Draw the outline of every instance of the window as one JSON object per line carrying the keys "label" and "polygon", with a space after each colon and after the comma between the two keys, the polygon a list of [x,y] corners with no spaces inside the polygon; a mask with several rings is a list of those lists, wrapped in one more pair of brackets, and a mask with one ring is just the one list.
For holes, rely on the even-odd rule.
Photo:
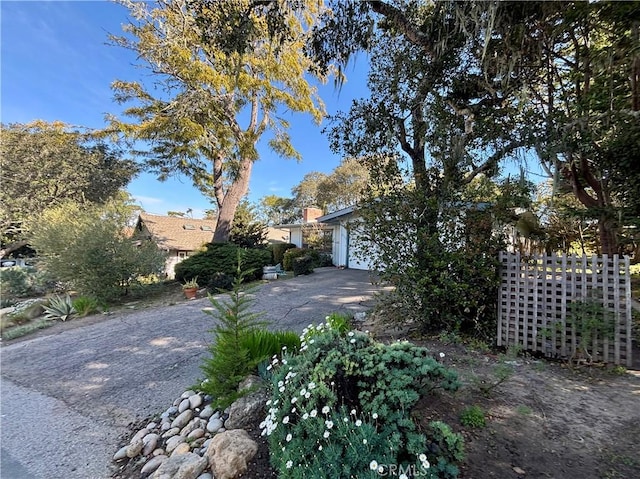
{"label": "window", "polygon": [[184,224],[183,227],[186,230],[194,230],[197,228],[192,224]]}
{"label": "window", "polygon": [[201,230],[204,231],[213,231],[212,227],[207,225],[203,225],[202,227],[201,225]]}

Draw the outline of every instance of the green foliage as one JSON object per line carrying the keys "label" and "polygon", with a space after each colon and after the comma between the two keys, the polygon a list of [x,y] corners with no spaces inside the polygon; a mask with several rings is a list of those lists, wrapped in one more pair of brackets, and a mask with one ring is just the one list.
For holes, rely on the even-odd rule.
{"label": "green foliage", "polygon": [[38,321],[11,328],[11,329],[2,332],[2,339],[7,341],[13,339],[26,335],[34,331],[47,328],[55,324],[52,320],[44,319]]}
{"label": "green foliage", "polygon": [[427,477],[457,477],[457,464],[462,458],[462,439],[443,424],[431,423],[426,435],[421,433],[409,414],[419,398],[438,389],[455,390],[459,385],[456,374],[433,359],[426,349],[401,342],[389,345],[377,343],[363,333],[352,331],[344,335],[325,325],[306,327],[300,353],[296,355],[285,354],[280,362],[274,361],[273,392],[268,416],[261,425],[269,440],[272,463],[282,478],[359,477],[378,477],[377,467],[391,465],[415,468]]}
{"label": "green foliage", "polygon": [[230,275],[225,273],[219,272],[215,272],[211,277],[207,285],[207,289],[210,294],[217,294],[221,291],[227,291],[233,288],[233,284],[234,278]]}
{"label": "green foliage", "polygon": [[271,263],[271,253],[265,249],[243,249],[232,243],[211,243],[206,246],[206,250],[192,255],[176,265],[175,270],[175,280],[182,282],[197,276],[202,284],[207,284],[210,289],[221,279],[217,273],[222,273],[232,277],[236,274],[238,253],[242,252],[242,262],[244,270],[243,278],[247,281],[252,281],[258,279],[262,276],[262,268]]}
{"label": "green foliage", "polygon": [[[149,4],[134,2],[127,4],[135,21],[124,26],[125,36],[111,38],[115,44],[133,51],[142,65],[156,75],[156,88],[148,88],[140,82],[118,81],[113,82],[117,102],[130,104],[123,114],[133,119],[131,124],[111,116],[111,125],[106,133],[118,132],[129,138],[150,145],[149,151],[142,153],[148,165],[163,178],[175,172],[186,174],[202,192],[217,202],[218,220],[213,242],[228,242],[236,208],[247,191],[254,162],[259,159],[257,144],[265,132],[270,132],[266,145],[278,156],[300,159],[300,155],[293,147],[288,133],[289,123],[277,111],[308,113],[319,123],[325,110],[315,88],[308,83],[320,74],[306,50],[309,33],[318,15],[320,4],[305,1],[303,14],[296,8],[280,8],[280,2],[256,3],[221,1],[203,3],[182,0]],[[276,40],[272,36],[273,22],[281,22],[289,33]]]}
{"label": "green foliage", "polygon": [[60,122],[48,123],[41,120],[26,124],[0,125],[0,170],[3,176],[3,185],[0,191],[0,218],[2,247],[19,246],[21,240],[29,242],[30,230],[38,230],[39,224],[29,221],[47,209],[67,201],[79,204],[100,204],[117,195],[118,191],[126,185],[136,173],[138,169],[134,161],[121,159],[118,152],[111,149],[104,144],[93,141],[89,135],[72,130],[70,126]]}
{"label": "green foliage", "polygon": [[10,267],[0,268],[0,289],[2,292],[3,297],[11,297],[15,298],[28,296],[31,291],[31,285],[29,279],[28,269],[16,266]]}
{"label": "green foliage", "polygon": [[273,256],[273,264],[283,264],[284,254],[289,250],[296,247],[296,245],[289,243],[274,243],[270,245],[269,244],[269,248],[272,252]]}
{"label": "green foliage", "polygon": [[72,303],[73,307],[79,316],[84,317],[96,313],[100,312],[100,302],[96,298],[87,296],[81,296],[73,299]]}
{"label": "green foliage", "polygon": [[241,269],[240,253],[238,249],[236,276],[227,301],[219,300],[210,295],[208,296],[214,310],[205,310],[206,313],[214,317],[217,323],[211,331],[215,334],[215,339],[209,348],[211,357],[206,359],[201,368],[205,376],[199,387],[202,391],[213,396],[215,407],[224,408],[231,404],[238,396],[237,388],[241,380],[255,370],[257,358],[251,357],[251,351],[247,345],[247,337],[266,323],[260,320],[261,315],[249,311],[252,301],[242,286],[244,275]]}
{"label": "green foliage", "polygon": [[292,268],[294,276],[311,274],[314,270],[314,263],[313,258],[309,255],[304,255],[294,258],[292,261]]}
{"label": "green foliage", "polygon": [[47,272],[59,280],[69,284],[82,295],[92,296],[102,301],[112,300],[129,292],[130,287],[137,282],[138,278],[161,273],[164,268],[165,255],[151,242],[143,242],[138,245],[123,233],[131,212],[130,203],[120,200],[111,202],[103,206],[86,207],[73,203],[67,203],[44,212],[38,219],[38,229],[33,233],[32,243],[39,253],[40,263]]}
{"label": "green foliage", "polygon": [[468,427],[477,428],[481,428],[485,427],[486,423],[485,415],[484,411],[479,405],[473,405],[469,406],[463,410],[460,416],[460,422],[463,426]]}
{"label": "green foliage", "polygon": [[198,281],[198,276],[189,279],[184,282],[182,286],[183,289],[187,289],[198,288],[199,286],[197,279]]}
{"label": "green foliage", "polygon": [[69,295],[63,296],[57,295],[49,299],[48,304],[44,306],[45,314],[45,318],[48,319],[65,321],[77,313]]}
{"label": "green foliage", "polygon": [[241,346],[247,350],[250,359],[251,367],[257,367],[259,363],[282,354],[283,349],[292,353],[298,351],[300,347],[300,338],[295,332],[289,331],[270,331],[262,329],[254,329],[247,333],[241,340]]}
{"label": "green foliage", "polygon": [[243,248],[256,248],[265,244],[267,233],[267,226],[258,219],[254,208],[246,199],[239,204],[234,217],[229,241]]}
{"label": "green foliage", "polygon": [[343,335],[352,330],[351,317],[344,314],[336,313],[332,313],[325,318],[328,325],[331,329]]}

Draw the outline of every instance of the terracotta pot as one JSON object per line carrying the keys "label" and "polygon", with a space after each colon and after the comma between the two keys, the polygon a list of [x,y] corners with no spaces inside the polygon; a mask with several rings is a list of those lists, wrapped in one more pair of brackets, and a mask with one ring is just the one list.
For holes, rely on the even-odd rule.
{"label": "terracotta pot", "polygon": [[184,293],[186,298],[189,299],[195,299],[197,294],[198,288],[183,288]]}

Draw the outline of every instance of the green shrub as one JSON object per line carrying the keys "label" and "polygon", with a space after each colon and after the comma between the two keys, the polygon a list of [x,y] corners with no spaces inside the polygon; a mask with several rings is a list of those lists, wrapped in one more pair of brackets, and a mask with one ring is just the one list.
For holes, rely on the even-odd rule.
{"label": "green shrub", "polygon": [[31,284],[28,271],[32,269],[15,266],[11,267],[0,268],[0,289],[2,292],[3,297],[11,297],[15,298],[28,296],[31,291]]}
{"label": "green shrub", "polygon": [[314,269],[312,256],[308,255],[303,256],[294,258],[292,262],[293,267],[292,268],[294,276],[312,274]]}
{"label": "green shrub", "polygon": [[215,272],[211,277],[207,285],[207,289],[210,294],[218,294],[220,291],[231,290],[233,286],[233,277],[227,273],[219,272]]}
{"label": "green shrub", "polygon": [[265,249],[244,249],[234,244],[228,243],[209,243],[205,251],[194,254],[175,266],[175,279],[180,282],[184,282],[197,276],[201,284],[209,285],[212,280],[216,281],[216,273],[223,273],[233,278],[236,273],[238,252],[242,252],[242,267],[246,281],[252,281],[262,277],[262,268],[271,263],[271,253]]}
{"label": "green shrub", "polygon": [[477,405],[473,405],[464,409],[460,416],[460,422],[463,426],[468,427],[481,428],[486,425],[485,413],[481,407]]}
{"label": "green shrub", "polygon": [[205,376],[198,389],[213,396],[214,406],[224,409],[239,397],[237,388],[241,380],[254,371],[255,365],[250,355],[250,351],[244,343],[246,337],[266,324],[260,320],[260,314],[249,311],[252,301],[242,286],[244,275],[240,268],[240,250],[237,250],[237,270],[232,289],[228,294],[228,301],[219,301],[211,295],[208,297],[214,309],[204,311],[216,319],[217,323],[211,331],[216,335],[209,349],[211,356],[205,360],[201,368]]}
{"label": "green shrub", "polygon": [[427,477],[454,478],[458,473],[457,463],[462,460],[462,439],[443,423],[431,422],[426,434],[420,432],[410,415],[412,409],[420,398],[439,388],[453,391],[459,387],[456,374],[432,358],[427,350],[405,342],[388,345],[374,342],[368,335],[352,331],[344,336],[325,325],[304,329],[304,336],[316,331],[308,341],[303,341],[298,355],[285,355],[279,363],[274,360],[273,391],[268,415],[261,425],[264,434],[268,435],[272,464],[282,478],[368,477],[372,478],[391,474],[386,465],[394,465]]}
{"label": "green shrub", "polygon": [[343,314],[337,313],[332,313],[324,319],[326,320],[329,327],[335,331],[343,335],[352,329],[351,317]]}
{"label": "green shrub", "polygon": [[251,331],[246,335],[241,338],[241,347],[248,351],[249,362],[256,368],[258,364],[275,356],[279,356],[282,352],[284,347],[286,351],[294,352],[299,350],[300,346],[300,338],[295,332],[289,331],[270,331],[262,329],[257,329]]}
{"label": "green shrub", "polygon": [[69,296],[70,295],[62,296],[57,295],[49,299],[48,305],[44,306],[45,316],[46,319],[58,319],[62,321],[65,321],[77,313]]}
{"label": "green shrub", "polygon": [[93,297],[85,296],[80,296],[72,301],[73,308],[74,308],[78,315],[83,317],[92,314],[100,312],[100,305],[97,299]]}
{"label": "green shrub", "polygon": [[291,243],[275,243],[268,246],[271,251],[273,256],[273,264],[283,264],[283,259],[284,255],[289,249],[296,248],[296,245]]}
{"label": "green shrub", "polygon": [[308,256],[311,258],[311,262],[312,268],[328,266],[333,265],[331,256],[325,253],[322,253],[316,250],[304,248],[298,248],[294,247],[289,249],[284,253],[282,262],[284,270],[289,271],[294,270],[294,260],[299,257]]}

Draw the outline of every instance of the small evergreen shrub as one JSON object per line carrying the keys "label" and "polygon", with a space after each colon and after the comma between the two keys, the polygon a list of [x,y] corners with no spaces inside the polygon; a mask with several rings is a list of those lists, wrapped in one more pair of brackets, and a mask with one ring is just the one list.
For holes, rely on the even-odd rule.
{"label": "small evergreen shrub", "polygon": [[33,268],[25,268],[16,266],[10,267],[0,268],[0,289],[2,292],[3,297],[11,297],[16,298],[28,296],[31,292],[32,286],[31,288],[30,272]]}
{"label": "small evergreen shrub", "polygon": [[217,273],[223,273],[233,277],[236,273],[238,252],[242,253],[242,262],[245,281],[251,281],[261,278],[263,267],[271,263],[271,253],[265,249],[244,249],[234,244],[228,243],[212,243],[207,245],[206,250],[192,255],[176,265],[175,270],[175,279],[183,283],[197,276],[201,284],[208,284]]}
{"label": "small evergreen shrub", "polygon": [[292,248],[287,250],[284,254],[282,263],[285,270],[290,271],[294,270],[294,259],[305,256],[309,256],[311,259],[312,268],[328,266],[332,266],[332,260],[330,254],[322,253],[316,250],[304,248]]}
{"label": "small evergreen shrub", "polygon": [[233,277],[227,273],[219,272],[215,272],[211,277],[207,285],[207,289],[210,294],[218,294],[222,290],[231,290],[233,286]]}
{"label": "small evergreen shrub", "polygon": [[[281,352],[282,345],[274,341],[272,336],[260,330],[266,324],[261,319],[261,314],[248,311],[253,301],[247,294],[248,291],[243,289],[244,274],[241,268],[241,254],[238,250],[236,275],[227,301],[219,301],[209,294],[213,310],[204,311],[217,319],[217,325],[211,330],[216,336],[209,349],[211,357],[206,359],[201,368],[205,376],[198,387],[202,391],[213,396],[213,406],[224,409],[242,394],[237,391],[238,384],[249,374],[256,372],[258,363],[271,356],[274,349],[276,354]],[[282,339],[286,339],[286,333],[282,333]]]}
{"label": "small evergreen shrub", "polygon": [[291,243],[274,243],[268,246],[271,251],[273,256],[273,264],[282,264],[284,255],[289,249],[296,248],[296,245]]}
{"label": "small evergreen shrub", "polygon": [[312,256],[308,255],[305,255],[300,257],[294,258],[292,264],[292,268],[294,276],[312,274],[314,269]]}
{"label": "small evergreen shrub", "polygon": [[461,436],[452,432],[446,424],[435,421],[429,424],[426,434],[419,431],[410,414],[418,400],[436,389],[455,390],[459,385],[456,374],[432,358],[426,349],[406,343],[383,344],[374,342],[368,335],[352,331],[343,336],[326,324],[304,330],[300,353],[296,355],[285,354],[280,361],[274,359],[273,392],[268,415],[260,426],[268,437],[272,463],[282,479],[340,477],[377,478],[392,473],[390,467],[402,468],[413,476],[436,478],[455,478],[458,473],[457,465],[463,458],[463,442]]}

